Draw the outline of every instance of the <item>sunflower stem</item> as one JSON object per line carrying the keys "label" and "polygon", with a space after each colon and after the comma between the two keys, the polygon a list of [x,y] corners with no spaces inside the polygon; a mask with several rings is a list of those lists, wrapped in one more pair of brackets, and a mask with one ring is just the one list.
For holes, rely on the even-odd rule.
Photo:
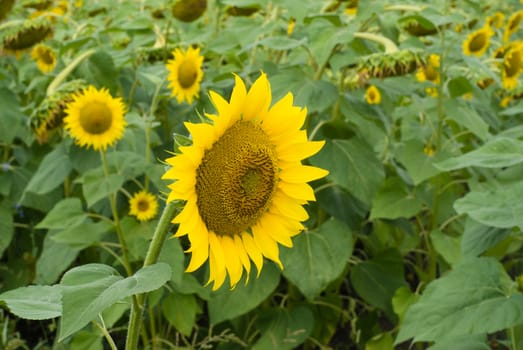
{"label": "sunflower stem", "polygon": [[399,50],[395,43],[389,39],[381,35],[365,32],[356,32],[355,34],[354,32],[354,37],[373,41],[379,43],[384,46],[385,52],[386,53],[390,54],[391,53],[397,52]]}
{"label": "sunflower stem", "polygon": [[[172,219],[176,210],[176,205],[172,202],[166,203],[166,205],[162,213],[150,243],[143,265],[145,267],[156,263],[162,247],[165,241],[165,238],[170,227]],[[126,342],[125,350],[136,350],[137,348],[139,335],[142,324],[145,300],[147,293],[136,295],[136,302],[132,305]]]}
{"label": "sunflower stem", "polygon": [[67,77],[82,61],[90,56],[96,52],[96,49],[92,49],[83,53],[77,57],[64,68],[54,79],[49,85],[46,94],[48,96],[50,96],[55,93],[55,92],[59,86]]}

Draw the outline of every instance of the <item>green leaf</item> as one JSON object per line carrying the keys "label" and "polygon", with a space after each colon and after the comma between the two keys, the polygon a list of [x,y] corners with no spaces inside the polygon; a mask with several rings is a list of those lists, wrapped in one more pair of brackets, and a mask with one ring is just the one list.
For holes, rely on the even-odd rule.
{"label": "green leaf", "polygon": [[473,257],[478,256],[506,238],[510,233],[510,229],[502,229],[484,225],[468,217],[465,223],[464,231],[461,242],[461,251],[463,255]]}
{"label": "green leaf", "polygon": [[0,128],[0,141],[5,144],[10,145],[23,127],[23,124],[26,118],[22,111],[17,97],[9,88],[3,87],[0,90],[0,106],[2,106],[2,121],[3,127]]}
{"label": "green leaf", "polygon": [[120,174],[110,174],[106,177],[100,169],[92,169],[84,174],[82,178],[78,181],[83,184],[83,194],[86,200],[88,208],[90,207],[102,199],[106,198],[110,195],[117,192],[121,187],[125,180],[124,176]]}
{"label": "green leaf", "polygon": [[515,165],[523,162],[523,142],[518,140],[503,137],[499,137],[470,152],[457,157],[447,159],[447,160],[435,164],[436,168],[447,171],[473,166],[492,168],[500,168]]}
{"label": "green leaf", "polygon": [[465,94],[473,91],[472,85],[470,82],[470,80],[463,76],[459,76],[450,80],[447,85],[449,92],[450,96],[453,98],[461,96]]}
{"label": "green leaf", "polygon": [[488,132],[489,126],[476,111],[463,101],[460,101],[456,99],[446,99],[444,105],[445,111],[448,118],[454,121],[477,136],[484,141],[490,137],[490,133]]}
{"label": "green leaf", "polygon": [[134,275],[124,279],[120,276],[116,270],[109,266],[101,264],[89,264],[71,269],[65,274],[61,281],[63,296],[63,313],[59,337],[60,341],[79,330],[97,317],[99,313],[120,300],[135,294],[145,293],[159,288],[172,277],[170,267],[164,263],[159,263],[139,269]]}
{"label": "green leaf", "polygon": [[454,207],[458,214],[466,214],[475,220],[485,225],[500,228],[510,228],[516,226],[523,227],[523,201],[520,199],[523,198],[523,181],[504,185],[494,191],[471,191],[464,197],[455,201]]}
{"label": "green leaf", "polygon": [[57,232],[50,237],[56,242],[63,243],[78,249],[82,249],[100,241],[104,235],[114,229],[114,225],[106,221],[100,221],[94,224],[90,219],[76,226],[69,227]]}
{"label": "green leaf", "polygon": [[433,164],[447,157],[440,151],[436,150],[435,154],[431,156],[426,154],[424,150],[425,145],[421,141],[414,139],[404,142],[400,147],[397,156],[398,160],[404,165],[413,181],[414,185],[417,185],[430,178],[440,173],[440,171]]}
{"label": "green leaf", "polygon": [[171,277],[171,281],[175,283],[180,283],[184,274],[185,268],[185,260],[184,253],[178,238],[172,237],[166,240],[163,245],[162,249],[158,258],[158,262],[163,262],[168,264],[171,268],[172,273]]}
{"label": "green leaf", "polygon": [[382,164],[377,158],[370,146],[357,138],[353,138],[349,140],[328,140],[320,153],[312,158],[314,164],[330,171],[328,178],[336,184],[342,187],[364,203],[370,204],[377,190],[381,185],[385,176]]}
{"label": "green leaf", "polygon": [[396,345],[413,337],[414,342],[423,341],[438,341],[458,336],[497,332],[514,326],[523,322],[523,293],[512,293],[512,282],[501,264],[493,258],[471,258],[460,263],[448,274],[430,283],[417,303],[411,306],[406,314],[396,339]]}
{"label": "green leaf", "polygon": [[70,350],[102,350],[104,349],[102,341],[103,340],[102,336],[100,332],[86,331],[78,331],[74,336],[71,341],[70,346]]}
{"label": "green leaf", "polygon": [[403,261],[402,257],[396,249],[390,249],[382,252],[373,258],[362,262],[351,268],[350,279],[356,292],[368,303],[381,309],[387,311],[392,312],[392,305],[391,300],[398,288],[405,286],[403,265]]}
{"label": "green leaf", "polygon": [[36,229],[63,229],[76,226],[82,223],[87,217],[86,213],[83,211],[80,199],[76,198],[66,198],[57,203],[51,211],[47,214],[43,220],[36,225]]}
{"label": "green leaf", "polygon": [[14,289],[0,294],[0,302],[5,303],[12,313],[21,318],[33,320],[40,320],[58,317],[62,314],[61,296],[60,287],[58,286],[47,286],[35,285]]}
{"label": "green leaf", "polygon": [[415,294],[411,291],[409,287],[404,286],[397,289],[392,299],[392,305],[394,313],[398,316],[401,322],[405,314],[409,307],[413,304],[419,299],[419,295]]}
{"label": "green leaf", "polygon": [[317,296],[333,281],[341,275],[352,253],[352,234],[346,225],[335,219],[330,219],[315,230],[304,232],[293,239],[294,247],[290,249],[281,248],[281,261],[284,266],[283,275],[299,289],[307,299],[312,300]]}
{"label": "green leaf", "polygon": [[255,268],[251,270],[249,281],[245,284],[240,281],[234,290],[230,290],[224,286],[212,295],[208,302],[209,317],[211,324],[217,324],[226,320],[229,320],[246,313],[252,310],[268,297],[276,288],[280,279],[280,274],[277,268],[272,264],[265,264],[259,277],[257,279]]}
{"label": "green leaf", "polygon": [[171,292],[162,302],[161,306],[162,314],[173,327],[178,331],[187,336],[190,336],[193,328],[194,328],[196,320],[196,316],[199,310],[199,307],[196,299],[194,295],[188,295],[175,292]]}
{"label": "green leaf", "polygon": [[393,349],[393,343],[394,341],[391,334],[389,333],[382,333],[373,337],[368,341],[365,344],[365,350],[388,350]]}
{"label": "green leaf", "polygon": [[287,50],[295,48],[300,46],[306,43],[306,39],[305,38],[298,40],[286,37],[276,36],[272,36],[264,39],[258,42],[259,45],[272,49],[279,50]]}
{"label": "green leaf", "polygon": [[435,249],[449,264],[454,265],[460,261],[461,257],[461,237],[451,236],[439,230],[435,230],[430,233],[430,238],[433,245]]}
{"label": "green leaf", "polygon": [[117,92],[118,73],[114,64],[112,56],[108,53],[104,51],[98,51],[90,56],[86,62],[86,69],[84,73],[87,79],[93,82],[96,86],[109,88],[109,89],[113,94]]}
{"label": "green leaf", "polygon": [[445,339],[441,341],[435,341],[437,342],[426,350],[446,350],[450,349],[455,350],[491,350],[491,348],[488,344],[486,335],[481,334],[479,335],[469,335],[454,337],[449,339]]}
{"label": "green leaf", "polygon": [[37,194],[44,194],[48,193],[62,184],[67,176],[69,175],[72,169],[72,165],[69,156],[66,142],[63,142],[58,145],[49,153],[44,157],[34,175],[27,185],[25,192],[31,192]]}
{"label": "green leaf", "polygon": [[298,307],[286,309],[280,308],[274,309],[263,315],[258,323],[261,330],[261,337],[252,347],[253,350],[268,350],[279,349],[277,350],[295,349],[307,339],[313,328],[314,324],[314,320],[313,313],[305,306],[298,306]]}
{"label": "green leaf", "polygon": [[0,258],[2,255],[6,248],[10,245],[14,232],[14,226],[13,213],[8,201],[4,201],[0,203]]}
{"label": "green leaf", "polygon": [[36,265],[36,272],[35,283],[40,284],[51,284],[56,282],[61,275],[71,264],[75,260],[79,253],[80,249],[61,243],[56,242],[52,239],[53,235],[60,231],[50,231],[45,237],[44,239],[42,252],[38,258]]}
{"label": "green leaf", "polygon": [[409,218],[417,214],[422,209],[423,203],[421,199],[417,197],[415,193],[411,193],[407,188],[404,182],[398,177],[393,177],[387,179],[375,196],[372,203],[372,207],[370,216],[370,220],[378,218],[393,219],[404,217],[405,218]]}

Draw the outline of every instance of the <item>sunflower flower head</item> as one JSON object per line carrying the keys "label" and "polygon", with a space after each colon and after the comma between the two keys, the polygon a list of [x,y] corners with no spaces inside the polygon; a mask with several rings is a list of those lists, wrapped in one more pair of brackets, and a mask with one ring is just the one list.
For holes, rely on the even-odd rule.
{"label": "sunflower flower head", "polygon": [[357,14],[358,6],[358,0],[351,0],[347,1],[347,4],[344,9],[344,13],[347,15],[354,16]]}
{"label": "sunflower flower head", "polygon": [[494,14],[488,17],[487,18],[487,25],[491,27],[500,28],[504,25],[503,24],[505,16],[503,13],[499,12],[495,12]]}
{"label": "sunflower flower head", "polygon": [[374,85],[371,85],[366,89],[365,94],[365,99],[368,104],[377,104],[381,103],[381,94],[378,88]]}
{"label": "sunflower flower head", "polygon": [[293,95],[289,93],[271,107],[271,88],[266,76],[263,72],[248,91],[240,77],[235,76],[235,86],[229,101],[211,90],[210,97],[216,109],[216,114],[206,114],[212,123],[184,123],[192,136],[192,146],[179,147],[180,153],[166,161],[171,167],[162,178],[175,181],[169,185],[170,192],[166,201],[185,200],[184,209],[174,218],[173,223],[179,224],[176,236],[187,235],[190,242],[191,259],[186,271],[193,272],[209,260],[209,283],[213,282],[213,290],[219,289],[228,275],[231,288],[241,279],[244,269],[248,277],[252,261],[260,274],[264,257],[273,261],[281,268],[278,243],[292,248],[291,237],[303,230],[302,221],[307,220],[308,214],[302,205],[315,200],[314,192],[307,182],[321,178],[328,174],[327,170],[301,164],[302,160],[318,152],[323,147],[324,141],[308,141],[306,131],[301,129],[306,117],[306,110],[293,105]]}
{"label": "sunflower flower head", "polygon": [[82,147],[88,148],[93,147],[94,150],[106,150],[107,146],[110,146],[123,137],[124,128],[126,124],[124,117],[125,107],[120,98],[113,98],[110,94],[108,90],[103,88],[99,90],[92,86],[90,86],[79,93],[75,94],[72,100],[67,106],[65,111],[66,115],[64,119],[64,127],[70,134],[75,139],[75,143]]}
{"label": "sunflower flower head", "polygon": [[505,89],[510,90],[514,89],[517,85],[519,75],[520,75],[523,64],[523,45],[522,43],[512,46],[504,56],[501,70],[502,78],[502,84]]}
{"label": "sunflower flower head", "polygon": [[172,96],[176,97],[179,104],[186,101],[190,104],[192,103],[194,98],[199,96],[200,84],[203,77],[203,72],[202,68],[203,58],[200,54],[199,48],[190,47],[185,52],[180,49],[175,49],[173,53],[174,58],[168,61],[167,63],[169,86],[172,91]]}
{"label": "sunflower flower head", "polygon": [[158,209],[158,203],[156,197],[152,193],[142,190],[133,195],[129,202],[129,214],[136,217],[140,221],[147,221],[153,219],[157,215]]}
{"label": "sunflower flower head", "polygon": [[205,11],[207,7],[207,0],[177,0],[172,7],[172,13],[173,17],[183,22],[192,22],[202,16]]}
{"label": "sunflower flower head", "polygon": [[422,64],[422,57],[421,59],[422,50],[405,49],[389,53],[375,53],[364,56],[358,64],[357,69],[360,73],[363,72],[370,78],[382,78],[405,75],[416,71]]}
{"label": "sunflower flower head", "polygon": [[494,33],[490,26],[487,25],[469,34],[467,38],[463,43],[463,53],[468,56],[474,56],[479,57],[483,55],[489,47],[490,43],[490,38]]}
{"label": "sunflower flower head", "polygon": [[39,18],[35,19],[27,20],[20,25],[12,27],[4,32],[0,33],[0,37],[2,38],[2,45],[4,50],[18,55],[23,51],[28,49],[41,42],[53,34],[53,28],[50,21],[44,18]]}
{"label": "sunflower flower head", "polygon": [[49,47],[43,44],[38,44],[32,49],[31,53],[31,57],[36,61],[37,65],[41,72],[46,73],[53,71],[56,65],[57,60],[55,52]]}
{"label": "sunflower flower head", "polygon": [[503,38],[503,40],[506,44],[510,39],[510,38],[519,28],[520,24],[523,20],[523,10],[520,10],[520,11],[513,13],[509,18],[505,27]]}

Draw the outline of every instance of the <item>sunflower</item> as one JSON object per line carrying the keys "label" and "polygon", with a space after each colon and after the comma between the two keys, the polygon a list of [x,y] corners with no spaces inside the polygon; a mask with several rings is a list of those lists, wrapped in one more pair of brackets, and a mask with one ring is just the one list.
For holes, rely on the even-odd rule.
{"label": "sunflower", "polygon": [[175,49],[173,53],[174,59],[167,61],[167,68],[169,72],[168,79],[170,81],[169,86],[172,90],[172,96],[176,96],[178,103],[186,101],[190,104],[192,103],[194,97],[198,97],[200,88],[200,83],[203,77],[203,72],[202,68],[203,58],[200,54],[199,48],[195,48],[189,47],[187,51],[184,52],[179,49]]}
{"label": "sunflower", "polygon": [[468,56],[474,56],[479,57],[483,55],[488,48],[490,44],[490,38],[494,33],[489,26],[485,26],[471,33],[463,43],[463,53]]}
{"label": "sunflower", "polygon": [[504,42],[508,42],[510,38],[511,35],[515,33],[518,29],[520,24],[523,19],[523,10],[521,10],[511,15],[506,24],[503,38]]}
{"label": "sunflower", "polygon": [[[417,81],[422,82],[428,81],[436,85],[440,82],[440,56],[436,54],[431,54],[428,58],[426,63],[424,66],[419,68],[416,74]],[[431,96],[436,97],[438,93],[437,88],[433,86],[429,86],[424,90]]]}
{"label": "sunflower", "polygon": [[505,54],[502,66],[502,84],[504,88],[510,90],[516,87],[518,78],[521,72],[521,68],[523,64],[523,44],[520,44],[513,47]]}
{"label": "sunflower", "polygon": [[130,209],[129,214],[134,216],[140,221],[146,221],[150,220],[156,216],[158,211],[158,203],[155,196],[151,193],[143,190],[133,195],[129,202]]}
{"label": "sunflower", "polygon": [[43,73],[47,73],[53,71],[56,65],[56,57],[55,53],[52,49],[45,45],[39,44],[32,49],[31,56],[36,62],[38,67]]}
{"label": "sunflower", "polygon": [[503,25],[504,20],[505,16],[503,13],[499,12],[495,12],[494,14],[488,17],[487,18],[487,25],[490,26],[497,28],[501,28]]}
{"label": "sunflower", "polygon": [[123,136],[124,128],[126,124],[124,117],[125,107],[120,98],[113,98],[107,90],[103,88],[99,90],[90,85],[88,88],[79,93],[74,95],[73,99],[67,106],[65,111],[66,115],[64,119],[64,127],[71,135],[79,146],[88,148],[92,146],[94,150],[105,150],[108,146],[112,145]]}
{"label": "sunflower", "polygon": [[357,14],[358,6],[358,0],[349,0],[344,10],[344,13],[347,15],[351,15],[353,16]]}
{"label": "sunflower", "polygon": [[374,85],[370,85],[366,90],[365,93],[365,99],[368,104],[379,104],[381,101],[381,94],[378,88]]}
{"label": "sunflower", "polygon": [[213,289],[219,289],[228,274],[231,287],[235,286],[245,270],[248,276],[253,261],[259,274],[262,269],[264,256],[283,268],[279,258],[278,243],[292,248],[291,237],[299,233],[304,227],[301,223],[309,217],[302,205],[315,199],[314,192],[307,182],[321,178],[328,174],[327,170],[301,164],[301,160],[315,154],[322,148],[324,141],[308,141],[306,131],[301,129],[306,117],[306,110],[293,105],[293,95],[289,93],[271,107],[271,88],[266,76],[263,72],[248,91],[240,77],[235,76],[235,85],[229,102],[215,92],[210,91],[210,97],[217,111],[217,115],[207,114],[212,123],[185,124],[192,135],[193,145],[179,148],[181,152],[167,161],[172,167],[164,174],[163,179],[177,180],[169,185],[170,191],[167,201],[186,200],[184,208],[172,221],[180,225],[175,236],[188,235],[191,246],[188,251],[192,253],[191,260],[186,271],[193,272],[209,259],[210,273],[208,283],[214,282]]}
{"label": "sunflower", "polygon": [[50,21],[43,18],[23,21],[25,22],[12,28],[6,30],[6,33],[2,34],[2,45],[5,51],[13,53],[17,55],[39,43],[46,39],[48,37],[52,36],[53,32],[53,28]]}
{"label": "sunflower", "polygon": [[291,36],[294,31],[295,26],[296,22],[296,19],[293,17],[292,16],[289,20],[289,22],[287,28],[287,35],[290,36]]}
{"label": "sunflower", "polygon": [[192,22],[201,17],[205,11],[207,7],[207,0],[179,0],[173,4],[172,9],[172,15],[177,19],[184,22]]}

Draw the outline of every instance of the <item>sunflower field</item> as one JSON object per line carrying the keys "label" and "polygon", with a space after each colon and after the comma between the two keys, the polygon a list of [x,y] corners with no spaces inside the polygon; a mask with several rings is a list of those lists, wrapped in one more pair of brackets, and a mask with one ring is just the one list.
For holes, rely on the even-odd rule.
{"label": "sunflower field", "polygon": [[347,0],[0,0],[0,349],[74,350],[253,349],[442,350],[523,349],[523,78],[523,0],[423,0]]}

